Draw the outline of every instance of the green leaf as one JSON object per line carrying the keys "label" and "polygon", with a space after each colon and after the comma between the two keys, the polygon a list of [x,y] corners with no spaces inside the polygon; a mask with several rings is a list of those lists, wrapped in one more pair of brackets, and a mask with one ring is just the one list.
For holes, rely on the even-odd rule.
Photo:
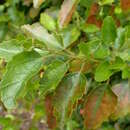
{"label": "green leaf", "polygon": [[126,29],[122,28],[118,28],[117,33],[117,37],[115,41],[115,47],[116,49],[120,47],[124,44],[125,40],[125,37]]}
{"label": "green leaf", "polygon": [[110,55],[110,51],[109,48],[103,45],[99,45],[96,50],[94,54],[94,58],[100,59],[104,59],[108,57]]}
{"label": "green leaf", "polygon": [[100,44],[100,40],[99,39],[95,39],[89,42],[85,43],[83,43],[79,44],[79,48],[82,54],[83,54],[88,58],[90,58],[95,52]]}
{"label": "green leaf", "polygon": [[111,114],[115,111],[117,104],[117,97],[115,95],[108,86],[102,86],[98,87],[92,91],[91,90],[90,94],[86,97],[84,106],[83,111],[83,116],[85,120],[84,119],[84,124],[87,130],[94,130],[101,126],[101,125],[103,122],[108,120]]}
{"label": "green leaf", "polygon": [[102,5],[111,4],[115,1],[113,0],[103,0],[100,2]]}
{"label": "green leaf", "polygon": [[125,68],[126,64],[125,63],[121,58],[117,57],[116,57],[114,61],[112,61],[110,67],[108,67],[112,70],[123,70]]}
{"label": "green leaf", "polygon": [[68,26],[68,28],[63,29],[62,34],[63,41],[64,47],[65,48],[66,48],[71,45],[77,40],[78,40],[79,36],[80,36],[80,32],[78,28],[74,26]]}
{"label": "green leaf", "polygon": [[114,21],[112,17],[110,16],[108,16],[104,19],[101,31],[102,35],[102,39],[105,44],[110,44],[110,43],[115,41],[117,35],[116,32],[116,26]]}
{"label": "green leaf", "polygon": [[106,81],[108,79],[110,79],[108,78],[112,75],[112,71],[110,69],[110,64],[106,61],[101,63],[97,66],[95,74],[95,80],[98,82]]}
{"label": "green leaf", "polygon": [[125,79],[130,78],[130,66],[127,66],[123,69],[122,74],[122,79]]}
{"label": "green leaf", "polygon": [[0,41],[4,39],[7,33],[8,29],[7,24],[3,22],[0,22]]}
{"label": "green leaf", "polygon": [[32,52],[23,52],[13,57],[13,59],[8,63],[6,72],[2,80],[0,85],[1,89],[1,99],[7,109],[11,109],[15,107],[17,98],[21,95],[20,94],[25,86],[28,80],[34,75],[38,72],[42,65],[42,59],[40,55],[34,51],[30,51]]}
{"label": "green leaf", "polygon": [[96,25],[92,24],[86,24],[86,23],[82,25],[81,28],[83,31],[83,32],[88,33],[94,33],[99,31],[99,29]]}
{"label": "green leaf", "polygon": [[7,61],[11,60],[13,56],[14,56],[19,53],[21,53],[24,49],[22,46],[22,45],[19,41],[15,40],[8,40],[10,41],[5,41],[1,43],[0,44],[0,58],[3,58]]}
{"label": "green leaf", "polygon": [[130,38],[130,25],[128,25],[127,24],[126,29],[127,38]]}
{"label": "green leaf", "polygon": [[53,105],[54,109],[54,115],[56,116],[57,122],[57,127],[58,127],[62,130],[64,129],[64,126],[66,122],[71,116],[72,113],[74,109],[77,105],[77,101],[84,95],[86,88],[86,79],[84,75],[79,73],[74,73],[66,75],[56,90],[56,91],[53,97],[52,98],[52,102],[54,106]]}
{"label": "green leaf", "polygon": [[64,63],[65,62],[58,60],[56,60],[48,66],[44,73],[43,77],[40,82],[40,92],[43,96],[44,95],[48,92],[54,91],[58,85],[60,81],[61,81],[65,74],[68,70],[69,66],[68,68],[68,64]]}
{"label": "green leaf", "polygon": [[53,34],[48,33],[48,31],[38,23],[36,23],[32,25],[23,25],[22,28],[25,32],[26,33],[32,36],[32,38],[38,39],[38,40],[42,42],[46,45],[48,49],[55,50],[62,50],[63,49],[61,45],[58,41],[54,36]]}
{"label": "green leaf", "polygon": [[47,30],[51,31],[55,31],[56,29],[56,23],[53,18],[46,13],[41,13],[40,16],[40,22]]}

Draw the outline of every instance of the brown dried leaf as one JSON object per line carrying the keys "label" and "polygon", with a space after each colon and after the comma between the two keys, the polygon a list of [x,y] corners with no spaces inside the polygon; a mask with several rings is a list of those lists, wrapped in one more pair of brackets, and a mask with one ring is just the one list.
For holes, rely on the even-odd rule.
{"label": "brown dried leaf", "polygon": [[97,3],[93,3],[90,9],[89,16],[94,15],[96,15],[99,11],[99,5]]}
{"label": "brown dried leaf", "polygon": [[123,11],[125,11],[130,10],[130,0],[122,0],[120,1],[121,3],[121,7]]}
{"label": "brown dried leaf", "polygon": [[83,112],[83,116],[85,120],[84,121],[85,127],[86,125],[87,130],[95,129],[99,127],[100,127],[100,126],[104,121],[108,120],[109,116],[114,112],[116,107],[117,99],[113,92],[108,88],[104,87],[100,87],[96,88],[93,92],[89,93],[91,94],[87,97],[86,102],[84,108],[82,114]]}
{"label": "brown dried leaf", "polygon": [[64,0],[64,1],[61,8],[59,15],[59,23],[60,27],[67,25],[71,20],[73,14],[79,1],[80,0]]}
{"label": "brown dried leaf", "polygon": [[128,82],[123,82],[114,86],[113,87],[112,89],[115,94],[117,95],[118,99],[118,104],[115,112],[113,113],[112,118],[116,119],[120,117],[122,117],[129,113],[130,113],[130,85],[129,87]]}
{"label": "brown dried leaf", "polygon": [[102,24],[102,20],[101,19],[97,19],[96,15],[93,15],[89,16],[87,20],[87,24],[94,24],[98,27],[101,28]]}
{"label": "brown dried leaf", "polygon": [[56,126],[56,119],[53,114],[53,110],[52,101],[52,96],[48,95],[45,99],[45,105],[47,117],[47,123],[49,128],[54,129]]}

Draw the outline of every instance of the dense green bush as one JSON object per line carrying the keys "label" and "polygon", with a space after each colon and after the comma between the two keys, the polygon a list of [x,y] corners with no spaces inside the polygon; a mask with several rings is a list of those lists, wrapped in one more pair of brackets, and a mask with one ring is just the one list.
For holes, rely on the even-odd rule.
{"label": "dense green bush", "polygon": [[0,126],[5,130],[42,130],[46,129],[55,130],[130,130],[130,0],[46,0],[8,0],[0,2],[0,75],[0,95],[1,99],[0,122]]}

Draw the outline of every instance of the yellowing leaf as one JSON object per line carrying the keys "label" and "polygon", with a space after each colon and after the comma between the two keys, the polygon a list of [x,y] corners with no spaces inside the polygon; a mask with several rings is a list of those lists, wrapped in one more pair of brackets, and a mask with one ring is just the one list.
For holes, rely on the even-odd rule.
{"label": "yellowing leaf", "polygon": [[123,82],[121,83],[116,85],[112,87],[113,92],[117,95],[118,99],[118,104],[115,112],[113,113],[112,118],[116,119],[120,117],[124,117],[126,114],[130,113],[130,87],[128,83],[129,82]]}
{"label": "yellowing leaf", "polygon": [[83,113],[84,120],[84,124],[87,129],[88,130],[96,129],[96,128],[100,127],[100,126],[103,122],[108,120],[109,116],[114,112],[116,107],[117,99],[113,92],[108,88],[106,88],[106,86],[104,87],[99,87],[97,88],[89,94],[87,98],[86,97],[86,102],[84,106]]}
{"label": "yellowing leaf", "polygon": [[79,1],[80,0],[64,0],[63,4],[61,8],[61,10],[59,16],[59,23],[61,27],[67,25],[71,20],[71,18],[74,12]]}

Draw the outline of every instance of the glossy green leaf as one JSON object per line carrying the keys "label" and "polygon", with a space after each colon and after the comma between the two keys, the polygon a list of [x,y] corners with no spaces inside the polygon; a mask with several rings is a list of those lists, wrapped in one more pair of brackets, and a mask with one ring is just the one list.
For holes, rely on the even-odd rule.
{"label": "glossy green leaf", "polygon": [[47,30],[51,31],[55,31],[56,29],[56,23],[53,18],[46,13],[41,13],[40,16],[40,22]]}
{"label": "glossy green leaf", "polygon": [[22,43],[16,40],[8,40],[10,41],[5,41],[1,43],[0,44],[0,58],[3,58],[7,61],[11,60],[13,56],[14,56],[19,53],[20,53],[25,49],[22,47]]}
{"label": "glossy green leaf", "polygon": [[13,59],[8,63],[6,72],[2,80],[0,85],[1,99],[7,109],[11,109],[15,107],[16,103],[16,101],[26,84],[28,80],[40,70],[42,63],[43,62],[41,57],[37,52],[33,51],[29,52],[23,52],[13,57]]}
{"label": "glossy green leaf", "polygon": [[115,22],[114,21],[112,17],[110,16],[108,16],[104,19],[101,31],[102,37],[103,42],[106,44],[114,43],[115,40],[117,35],[116,30]]}
{"label": "glossy green leaf", "polygon": [[97,67],[95,73],[95,80],[98,82],[106,81],[108,78],[109,80],[109,78],[113,73],[110,69],[110,64],[106,61],[107,62],[100,63]]}
{"label": "glossy green leaf", "polygon": [[64,126],[66,122],[71,116],[72,113],[74,109],[77,105],[77,101],[84,95],[86,88],[86,79],[83,74],[77,73],[74,73],[66,75],[62,81],[59,85],[52,99],[52,103],[54,104],[54,115],[56,116],[57,122],[57,127],[58,127],[62,130],[64,129]]}
{"label": "glossy green leaf", "polygon": [[48,49],[55,50],[62,50],[63,49],[61,45],[58,41],[53,34],[48,33],[48,31],[38,23],[36,23],[32,25],[23,25],[22,28],[25,32],[26,33],[32,36],[32,38],[38,39],[38,40],[42,42],[46,45]]}
{"label": "glossy green leaf", "polygon": [[47,68],[44,73],[43,77],[40,82],[40,92],[43,96],[44,95],[49,92],[54,91],[64,76],[65,74],[68,70],[68,64],[67,64],[62,61],[57,60],[53,62],[47,67]]}

